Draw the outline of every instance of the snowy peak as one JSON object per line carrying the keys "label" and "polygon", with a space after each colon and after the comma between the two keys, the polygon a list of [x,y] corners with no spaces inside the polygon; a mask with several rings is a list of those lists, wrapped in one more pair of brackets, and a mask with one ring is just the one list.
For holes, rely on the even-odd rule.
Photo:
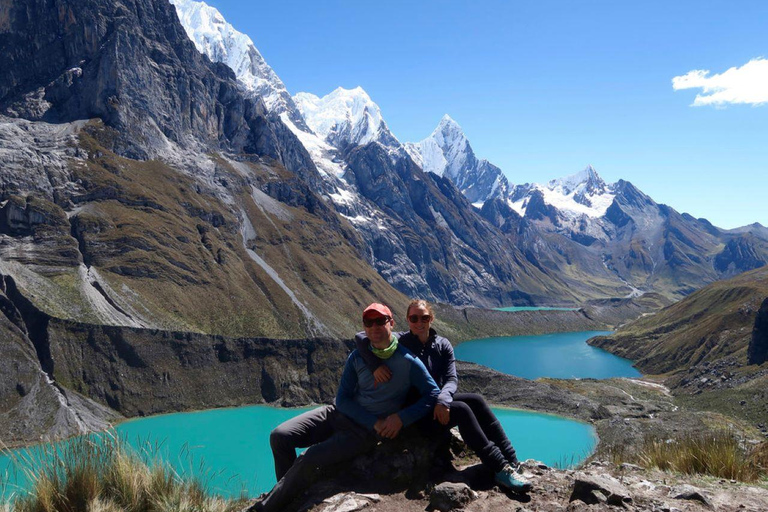
{"label": "snowy peak", "polygon": [[616,196],[615,185],[607,185],[590,164],[583,170],[575,174],[558,179],[552,180],[545,186],[535,184],[516,187],[510,195],[509,205],[521,215],[525,215],[531,195],[537,191],[541,192],[543,200],[547,205],[554,206],[560,213],[569,218],[577,218],[583,215],[594,218],[603,217]]}
{"label": "snowy peak", "polygon": [[346,89],[340,87],[322,98],[310,93],[301,92],[296,94],[293,99],[307,124],[315,133],[330,144],[339,147],[349,144],[363,145],[373,142],[378,142],[386,146],[398,146],[399,143],[390,132],[382,117],[380,108],[361,87]]}
{"label": "snowy peak", "polygon": [[425,172],[431,172],[440,176],[444,175],[456,183],[456,178],[461,173],[461,168],[467,164],[467,160],[475,160],[474,154],[462,129],[451,117],[445,114],[429,137],[417,143],[407,143],[406,149]]}
{"label": "snowy peak", "polygon": [[451,164],[455,162],[460,162],[464,163],[467,160],[475,158],[469,142],[460,126],[451,118],[446,113],[430,137],[443,152],[446,162],[446,168],[448,171],[448,177],[452,179],[456,177],[461,171],[461,166]]}
{"label": "snowy peak", "polygon": [[188,0],[169,0],[175,6],[180,21],[188,36],[195,44],[198,50],[215,62],[222,62],[231,68],[244,88],[253,95],[261,97],[269,111],[278,114],[288,112],[293,121],[304,126],[290,96],[281,80],[268,65],[247,35],[237,31],[227,22],[219,11],[203,2]]}
{"label": "snowy peak", "polygon": [[551,180],[548,184],[549,190],[558,190],[565,195],[581,192],[594,195],[606,192],[607,186],[603,180],[590,164],[584,170],[569,176],[563,178]]}
{"label": "snowy peak", "polygon": [[479,206],[492,197],[505,197],[509,187],[508,181],[499,168],[484,160],[477,159],[466,136],[459,124],[446,114],[442,118],[430,136],[420,142],[406,144],[406,149],[416,163],[420,165],[425,172],[430,172],[450,179],[474,205]]}
{"label": "snowy peak", "polygon": [[467,144],[468,142],[464,133],[460,125],[449,116],[445,114],[440,121],[430,137],[436,140],[441,148],[447,148],[459,144]]}

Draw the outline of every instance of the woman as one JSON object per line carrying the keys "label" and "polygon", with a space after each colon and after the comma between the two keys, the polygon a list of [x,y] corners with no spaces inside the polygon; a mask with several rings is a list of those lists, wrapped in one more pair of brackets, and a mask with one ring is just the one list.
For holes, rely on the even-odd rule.
{"label": "woman", "polygon": [[[462,437],[469,447],[475,451],[483,463],[494,472],[497,483],[515,492],[528,492],[532,486],[517,470],[519,465],[515,452],[500,423],[481,395],[470,393],[456,393],[458,381],[453,348],[447,339],[438,335],[431,325],[435,318],[431,305],[425,300],[413,300],[409,305],[406,316],[409,324],[410,332],[400,333],[398,342],[407,348],[422,361],[441,390],[432,417],[443,429],[458,426]],[[357,336],[357,347],[374,375],[375,382],[382,385],[392,376],[385,364],[371,353],[364,338]]]}

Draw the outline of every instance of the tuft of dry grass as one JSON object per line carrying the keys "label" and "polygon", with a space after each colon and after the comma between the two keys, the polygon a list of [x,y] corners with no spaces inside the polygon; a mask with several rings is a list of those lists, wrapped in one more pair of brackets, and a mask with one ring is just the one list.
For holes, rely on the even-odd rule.
{"label": "tuft of dry grass", "polygon": [[57,446],[47,445],[21,462],[32,487],[26,495],[20,495],[13,502],[0,505],[0,512],[193,512],[228,512],[242,509],[243,500],[227,500],[208,494],[205,485],[198,480],[184,480],[168,466],[156,459],[149,461],[130,449],[113,433],[103,435],[78,437]]}
{"label": "tuft of dry grass", "polygon": [[660,439],[653,437],[646,438],[642,446],[634,453],[620,447],[607,451],[613,463],[631,462],[649,468],[656,468],[690,475],[697,474],[749,482],[754,482],[768,476],[768,443],[763,443],[749,451],[729,430],[702,434],[683,435],[677,438],[667,439]]}
{"label": "tuft of dry grass", "polygon": [[756,466],[761,468],[764,476],[768,477],[768,441],[765,441],[755,447],[751,452],[749,457],[751,462]]}

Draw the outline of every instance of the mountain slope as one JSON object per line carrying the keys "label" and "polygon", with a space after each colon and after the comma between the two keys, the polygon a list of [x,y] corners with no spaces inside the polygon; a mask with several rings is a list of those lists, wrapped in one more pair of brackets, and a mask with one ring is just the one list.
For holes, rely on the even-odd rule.
{"label": "mountain slope", "polygon": [[[366,262],[362,239],[309,186],[324,182],[306,150],[281,121],[269,115],[262,101],[245,96],[230,70],[200,55],[177,20],[174,8],[162,1],[140,0],[119,4],[82,0],[66,5],[70,23],[60,27],[58,15],[42,3],[11,2],[8,12],[9,27],[2,35],[3,45],[15,51],[2,53],[5,90],[0,102],[9,117],[0,117],[0,152],[14,155],[13,164],[1,168],[5,221],[1,224],[2,273],[13,277],[24,294],[52,316],[99,323],[245,335],[296,336],[347,331],[361,304],[381,295],[404,301]],[[325,306],[330,299],[339,305],[334,311]],[[70,62],[81,63],[73,75]],[[49,80],[52,75],[73,80]],[[29,58],[36,66],[22,65]]]}
{"label": "mountain slope", "polygon": [[697,406],[716,410],[765,424],[768,413],[768,364],[766,360],[768,331],[765,327],[766,303],[768,296],[768,267],[764,266],[729,279],[716,282],[699,290],[682,300],[651,315],[644,316],[620,328],[612,336],[593,338],[589,343],[621,356],[632,359],[643,373],[660,374],[665,380],[665,384]]}
{"label": "mountain slope", "polygon": [[598,345],[637,362],[637,366],[644,372],[659,374],[687,370],[691,367],[703,363],[712,363],[724,357],[735,357],[745,366],[747,362],[747,348],[750,343],[757,313],[763,300],[768,296],[768,267],[762,267],[728,280],[718,281],[695,292],[686,298],[651,315],[645,316],[621,328],[613,335],[601,339]]}

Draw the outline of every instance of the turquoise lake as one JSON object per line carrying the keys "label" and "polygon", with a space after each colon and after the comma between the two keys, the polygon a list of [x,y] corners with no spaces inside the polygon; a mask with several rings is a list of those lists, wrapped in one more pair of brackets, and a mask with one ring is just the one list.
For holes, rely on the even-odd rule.
{"label": "turquoise lake", "polygon": [[594,336],[610,334],[610,331],[584,331],[526,336],[502,337],[486,338],[464,342],[455,348],[456,359],[477,363],[511,375],[531,379],[543,377],[564,378],[592,378],[601,379],[615,377],[640,377],[641,373],[634,368],[631,361],[614,355],[601,349],[587,345],[586,340]]}
{"label": "turquoise lake", "polygon": [[493,308],[498,311],[512,312],[525,311],[577,311],[578,308],[549,307],[528,306],[512,306],[508,307],[498,308]]}
{"label": "turquoise lake", "polygon": [[[268,438],[270,430],[283,421],[306,410],[251,406],[241,408],[212,410],[200,412],[170,414],[129,421],[121,424],[115,429],[133,445],[145,450],[148,445],[159,445],[158,454],[182,475],[201,475],[200,462],[207,470],[201,474],[211,492],[230,497],[239,497],[243,490],[252,497],[270,489],[276,483]],[[494,409],[513,443],[521,459],[534,458],[551,465],[564,467],[577,464],[591,453],[596,443],[595,433],[591,426],[556,416],[506,409]],[[0,485],[3,499],[12,495],[23,482],[12,468],[12,459],[3,454],[0,458],[0,473],[6,485]],[[16,456],[23,457],[24,450],[20,450]]]}
{"label": "turquoise lake", "polygon": [[[237,497],[244,491],[251,497],[268,490],[276,483],[268,438],[270,430],[287,419],[306,410],[253,406],[247,407],[163,415],[123,422],[115,430],[131,444],[141,450],[150,445],[159,446],[157,454],[174,467],[179,474],[201,476],[211,491],[229,497]],[[585,343],[591,337],[610,333],[604,330],[527,336],[488,338],[461,343],[455,350],[457,358],[485,365],[502,372],[531,379],[540,377],[579,378],[640,377],[640,373],[631,366],[631,362]],[[576,465],[590,454],[597,441],[592,426],[556,416],[501,408],[495,410],[521,459],[534,458],[553,466],[563,467]],[[24,484],[8,455],[0,455],[0,497],[7,498]]]}

